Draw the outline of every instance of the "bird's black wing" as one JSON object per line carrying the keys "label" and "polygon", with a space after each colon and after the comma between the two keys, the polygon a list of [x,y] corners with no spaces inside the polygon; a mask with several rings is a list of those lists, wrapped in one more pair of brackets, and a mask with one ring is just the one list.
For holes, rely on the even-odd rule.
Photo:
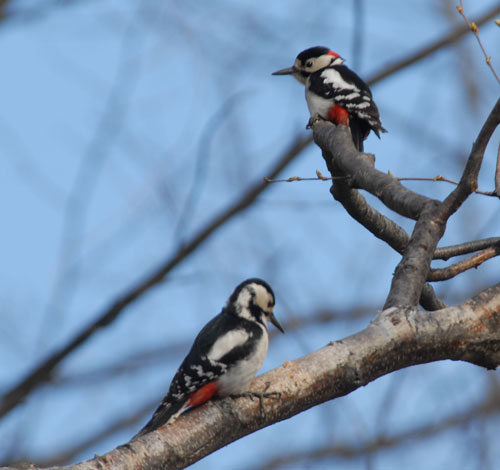
{"label": "bird's black wing", "polygon": [[378,109],[372,97],[371,91],[366,83],[354,72],[344,65],[335,65],[312,74],[310,78],[311,88],[317,90],[320,95],[328,99],[332,99],[338,104],[347,110],[350,116],[356,120],[351,127],[351,131],[353,135],[353,140],[362,142],[371,128],[378,137],[380,131],[386,132],[381,123]]}
{"label": "bird's black wing", "polygon": [[[204,386],[217,380],[237,358],[242,357],[251,346],[250,342],[246,341],[231,350],[217,361],[209,360],[207,355],[218,338],[223,331],[236,331],[241,320],[235,316],[223,311],[204,326],[197,336],[190,350],[173,378],[168,392],[150,420],[136,436],[142,435],[152,431],[162,426],[185,407],[191,395]],[[250,326],[255,328],[255,334],[261,334],[261,328],[249,322]]]}

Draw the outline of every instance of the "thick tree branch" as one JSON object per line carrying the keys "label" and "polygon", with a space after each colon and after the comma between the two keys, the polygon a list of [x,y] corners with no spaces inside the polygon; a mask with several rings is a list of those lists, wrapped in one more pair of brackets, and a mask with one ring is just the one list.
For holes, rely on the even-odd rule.
{"label": "thick tree branch", "polygon": [[414,306],[418,304],[430,267],[432,256],[438,243],[445,231],[445,223],[440,221],[437,215],[440,205],[434,201],[430,201],[423,209],[416,223],[409,243],[400,262],[396,268],[391,284],[391,288],[384,307],[387,308],[397,306],[410,305]]}
{"label": "thick tree branch", "polygon": [[422,307],[429,311],[439,310],[447,307],[447,304],[438,298],[433,287],[427,283],[423,286],[419,302]]}
{"label": "thick tree branch", "polygon": [[[61,386],[83,387],[107,382],[116,378],[117,375],[133,373],[137,369],[142,369],[158,362],[164,363],[169,360],[173,354],[180,355],[188,351],[191,343],[186,341],[177,342],[139,354],[130,355],[114,365],[106,366],[85,373],[55,378],[50,385]],[[63,449],[57,449],[57,453],[41,461],[36,461],[35,464],[42,467],[62,465],[85,452],[91,452],[93,447],[98,443],[121,431],[132,426],[139,428],[140,424],[150,417],[152,412],[158,405],[158,399],[141,405],[139,409],[133,410],[114,421],[104,423],[101,429],[88,436],[80,436],[81,440],[73,445]],[[298,318],[294,318],[282,323],[287,334],[305,326],[329,324],[333,321],[341,321],[359,319],[368,320],[373,314],[373,309],[366,306],[342,311],[321,310],[306,314]],[[276,336],[276,332],[270,331],[270,337]]]}
{"label": "thick tree branch", "polygon": [[349,214],[375,236],[384,241],[396,251],[399,253],[403,253],[409,241],[409,237],[405,230],[393,221],[370,206],[358,190],[352,188],[346,183],[339,180],[331,186],[330,192],[336,200],[340,202]]}
{"label": "thick tree branch", "polygon": [[[387,217],[384,216],[367,203],[366,199],[360,194],[358,190],[350,188],[346,182],[338,181],[331,187],[330,191],[335,199],[339,201],[351,216],[378,238],[384,241],[395,250],[401,254],[403,254],[410,240],[410,238],[404,229]],[[445,303],[439,300],[431,286],[425,285],[420,296],[420,303],[426,310],[436,310],[447,307]]]}
{"label": "thick tree branch", "polygon": [[442,212],[441,216],[443,221],[447,220],[454,212],[456,212],[463,203],[477,187],[477,179],[485,151],[492,134],[500,123],[500,98],[496,103],[481,129],[477,138],[474,143],[460,181],[458,185],[443,202]]}
{"label": "thick tree branch", "polygon": [[395,178],[374,168],[372,161],[367,154],[359,153],[354,146],[348,126],[336,126],[329,122],[321,120],[315,120],[312,126],[314,141],[322,150],[332,176],[350,176],[353,187],[362,188],[377,197],[389,208],[401,215],[416,220],[426,204],[432,200],[406,188]]}
{"label": "thick tree branch", "polygon": [[[331,187],[330,191],[334,198],[341,203],[348,213],[374,235],[385,242],[399,253],[403,254],[410,240],[409,235],[399,225],[370,206],[358,190],[351,188],[347,182],[339,180]],[[451,257],[469,253],[497,245],[500,241],[500,236],[461,244],[448,247],[438,248],[434,251],[433,259],[447,259]],[[447,307],[445,303],[438,299],[432,287],[426,284],[421,292],[420,303],[426,310],[436,310]]]}
{"label": "thick tree branch", "polygon": [[[70,341],[46,359],[2,397],[0,404],[0,417],[5,415],[16,406],[35,388],[41,384],[50,380],[54,370],[59,363],[74,350],[82,344],[99,329],[107,326],[115,320],[127,306],[144,293],[164,280],[165,276],[181,263],[215,232],[229,220],[249,207],[268,186],[264,181],[252,186],[246,191],[230,206],[192,237],[190,241],[183,246],[175,253],[161,264],[157,269],[137,282],[135,286],[129,289],[98,316],[98,318],[86,327]],[[294,142],[288,151],[278,160],[270,173],[275,176],[279,174],[304,148],[307,144],[307,139],[302,138]]]}
{"label": "thick tree branch", "polygon": [[[438,243],[445,231],[447,220],[477,187],[477,179],[486,147],[492,134],[500,122],[500,101],[499,99],[483,126],[473,147],[459,184],[442,203],[415,193],[405,188],[393,178],[375,169],[368,155],[360,153],[355,149],[347,126],[339,126],[317,119],[313,123],[313,138],[322,151],[328,167],[333,176],[349,176],[351,185],[364,189],[376,196],[388,207],[402,215],[416,220],[414,230],[403,252],[403,256],[395,271],[390,290],[384,308],[407,305],[417,306],[421,298],[424,285],[429,273],[431,261]],[[404,236],[395,223],[389,224],[380,217],[375,217],[373,211],[365,211],[361,218],[369,230],[381,234],[388,240],[387,232],[391,233],[391,246],[401,250]],[[349,206],[352,213],[354,196],[350,196]],[[433,291],[427,288],[426,295]]]}
{"label": "thick tree branch", "polygon": [[[415,306],[419,303],[434,251],[445,229],[445,223],[441,222],[436,212],[441,204],[437,201],[426,197],[405,188],[394,178],[375,169],[368,155],[358,152],[354,146],[347,126],[336,126],[331,123],[316,119],[313,123],[313,136],[316,143],[321,148],[328,167],[332,175],[350,175],[351,184],[368,191],[377,197],[388,207],[400,214],[417,220],[412,234],[403,252],[403,257],[396,270],[384,308],[394,306],[410,305]],[[401,249],[404,235],[395,223],[389,224],[378,217],[373,217],[373,211],[365,211],[371,219],[379,221],[378,225],[386,229],[377,231],[387,237],[387,232],[392,231],[391,238]],[[425,295],[431,295],[432,291],[428,288]],[[374,223],[369,221],[368,225],[374,228]]]}
{"label": "thick tree branch", "polygon": [[[103,365],[98,364],[96,368],[82,372],[64,375],[58,374],[51,379],[50,386],[63,387],[76,387],[80,388],[85,386],[102,384],[122,375],[129,375],[143,369],[165,363],[186,354],[192,343],[192,338],[181,340],[119,358],[115,363]],[[303,316],[291,318],[281,323],[287,334],[312,326],[329,325],[333,322],[358,320],[363,319],[369,321],[373,308],[367,306],[344,310],[330,310],[322,309],[310,312]],[[281,333],[276,330],[272,330],[268,333],[271,339]],[[157,403],[150,404],[149,414],[153,411],[152,409]]]}
{"label": "thick tree branch", "polygon": [[393,308],[380,312],[372,323],[363,331],[339,341],[334,342],[315,352],[277,368],[257,378],[252,384],[252,390],[263,390],[270,384],[268,391],[281,392],[281,398],[265,400],[265,416],[260,416],[259,403],[246,398],[215,400],[180,417],[176,423],[141,437],[102,456],[67,468],[77,470],[122,470],[167,468],[172,469],[183,468],[224,446],[257,430],[293,416],[320,403],[345,395],[385,374],[413,365],[448,359],[466,361],[492,370],[500,364],[500,283],[486,290],[460,305],[432,312],[423,312],[411,307]]}

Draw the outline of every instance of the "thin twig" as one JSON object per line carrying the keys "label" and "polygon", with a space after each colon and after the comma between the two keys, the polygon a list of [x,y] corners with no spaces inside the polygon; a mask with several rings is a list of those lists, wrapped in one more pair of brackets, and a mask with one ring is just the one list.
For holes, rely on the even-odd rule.
{"label": "thin twig", "polygon": [[478,33],[478,27],[477,23],[469,21],[469,20],[464,11],[463,5],[463,1],[460,0],[460,5],[456,7],[461,16],[463,17],[466,22],[468,26],[475,36],[484,55],[488,66],[491,70],[498,83],[500,84],[500,78],[496,72],[491,62],[491,56],[488,55],[483,45]]}
{"label": "thin twig", "polygon": [[[417,177],[397,177],[396,179],[399,181],[428,181],[432,182],[436,181],[440,181],[448,183],[455,185],[459,185],[459,182],[442,176],[438,174],[435,178]],[[485,191],[477,189],[473,192],[475,193],[488,196],[496,196],[495,191]]]}
{"label": "thin twig", "polygon": [[490,238],[482,239],[450,246],[445,247],[437,248],[434,253],[433,259],[440,259],[445,261],[452,257],[459,256],[488,248],[496,245],[500,245],[500,237],[492,237]]}
{"label": "thin twig", "polygon": [[319,170],[316,170],[316,177],[304,177],[294,176],[284,179],[273,179],[268,177],[264,177],[264,181],[267,183],[295,182],[296,181],[322,181],[341,180],[345,180],[349,178],[348,176],[337,176],[333,177],[329,176],[329,177],[324,176]]}
{"label": "thin twig", "polygon": [[446,281],[470,269],[479,267],[484,262],[500,254],[500,245],[497,246],[488,248],[476,254],[469,258],[454,264],[446,268],[438,269],[431,269],[427,278],[427,282]]}
{"label": "thin twig", "polygon": [[[272,179],[264,176],[264,181],[267,183],[276,183],[302,181],[316,181],[339,180],[350,178],[346,176],[325,177],[316,169],[317,177],[306,177],[294,176],[284,179]],[[393,177],[399,181],[419,181],[434,182],[439,181],[446,182],[451,184],[458,185],[460,182],[438,175],[434,177]],[[500,196],[497,194],[497,190],[493,191],[485,191],[476,189],[474,192],[478,194],[489,196]],[[500,186],[500,146],[499,149],[499,156],[497,162],[497,166],[496,187]]]}

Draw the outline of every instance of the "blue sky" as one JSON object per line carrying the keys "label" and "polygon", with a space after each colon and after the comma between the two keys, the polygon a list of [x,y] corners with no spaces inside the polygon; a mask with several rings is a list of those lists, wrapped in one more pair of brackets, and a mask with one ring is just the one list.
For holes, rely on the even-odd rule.
{"label": "blue sky", "polygon": [[[99,315],[111,302],[154,269],[249,186],[261,180],[298,135],[306,135],[307,110],[301,86],[289,77],[272,77],[270,72],[290,65],[299,51],[319,43],[335,49],[366,80],[385,66],[433,42],[462,21],[450,1],[362,2],[363,14],[356,17],[352,1],[198,2],[101,1],[81,0],[64,7],[48,1],[43,15],[23,16],[25,10],[42,8],[43,2],[16,2],[11,17],[0,23],[1,82],[0,95],[0,212],[2,216],[1,268],[0,384],[4,391]],[[45,460],[148,403],[159,402],[195,333],[220,309],[236,284],[250,276],[264,277],[276,290],[278,320],[305,319],[322,308],[348,312],[360,307],[376,312],[383,304],[398,256],[346,215],[330,195],[328,182],[273,184],[252,207],[227,224],[157,286],[128,307],[119,318],[64,361],[53,385],[42,387],[0,423],[0,441],[7,443],[4,455]],[[377,155],[377,168],[401,176],[445,176],[458,180],[473,141],[498,96],[498,86],[487,67],[472,34],[465,39],[378,83],[372,90],[388,134],[369,138],[364,148]],[[257,447],[269,458],[279,453],[280,447],[267,448],[277,434],[289,445],[306,449],[336,439],[364,440],[376,434],[386,395],[398,390],[384,426],[389,433],[454,412],[483,397],[490,374],[466,364],[445,362],[400,371],[348,396],[247,437],[200,462],[195,468],[221,468],[221,462],[235,468],[252,468]],[[367,315],[359,320],[343,320],[325,327],[310,326],[273,339],[264,371],[362,329],[371,319]],[[451,221],[441,245],[499,235],[499,202],[474,195]],[[452,442],[471,436],[450,433],[398,451],[378,454],[372,468],[403,468],[409,461],[421,468],[437,468],[450,459]],[[494,260],[436,289],[447,302],[456,303],[498,280],[498,261]],[[98,370],[169,344],[179,345],[172,353],[115,376],[99,379]],[[326,172],[319,150],[311,144],[282,175],[314,176],[316,169]],[[133,436],[140,424],[115,433],[74,457],[77,461],[109,450]],[[487,151],[479,187],[492,190],[498,129]],[[491,22],[479,31],[495,65],[500,30]],[[439,199],[452,188],[444,183],[418,183],[407,186]],[[464,2],[470,18],[492,7],[494,1]],[[364,468],[365,460],[341,461],[342,468]],[[408,231],[413,225],[395,216]],[[374,206],[394,216],[371,197]]]}

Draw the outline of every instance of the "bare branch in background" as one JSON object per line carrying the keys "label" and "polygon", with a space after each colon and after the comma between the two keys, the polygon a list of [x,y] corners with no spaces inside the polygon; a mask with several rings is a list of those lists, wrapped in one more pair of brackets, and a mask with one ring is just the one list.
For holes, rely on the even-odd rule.
{"label": "bare branch in background", "polygon": [[[196,233],[192,238],[175,253],[161,264],[154,272],[146,276],[123,294],[98,316],[97,320],[86,327],[70,341],[45,360],[15,386],[4,394],[0,403],[0,417],[5,415],[16,406],[21,403],[32,390],[44,383],[50,381],[54,370],[59,363],[72,352],[80,346],[97,331],[115,321],[125,308],[144,293],[164,280],[165,276],[169,273],[190,255],[215,232],[229,220],[249,207],[269,186],[263,181],[252,186],[246,191],[224,211]],[[278,159],[270,173],[273,177],[281,172],[304,148],[308,143],[308,139],[303,138],[294,142],[286,153]]]}
{"label": "bare branch in background", "polygon": [[16,3],[9,0],[0,0],[0,24],[2,27],[20,24],[24,24],[27,22],[41,20],[54,11],[59,11],[61,7],[75,6],[81,3],[91,1],[89,0],[47,0],[32,7],[15,9],[11,7],[9,10],[9,5]]}
{"label": "bare branch in background", "polygon": [[[470,29],[468,25],[455,27],[452,31],[442,38],[401,60],[396,62],[392,65],[384,66],[381,71],[377,72],[373,75],[368,83],[373,84],[402,69],[405,69],[409,66],[436,52],[441,49],[455,43],[463,37]],[[476,20],[475,24],[479,26],[489,21],[494,19],[496,15],[500,14],[500,6],[495,6],[490,10]]]}
{"label": "bare branch in background", "polygon": [[[68,310],[71,299],[77,288],[81,267],[79,262],[71,258],[70,253],[80,251],[79,240],[85,229],[88,210],[102,169],[110,155],[113,145],[125,123],[131,97],[140,77],[141,68],[137,53],[145,39],[140,33],[138,23],[146,4],[140,1],[121,37],[119,58],[113,81],[101,114],[96,125],[94,133],[80,160],[79,166],[65,206],[61,237],[57,272],[51,294],[46,308],[44,325],[59,324],[63,315],[61,304]],[[46,330],[42,327],[40,337],[46,337]]]}
{"label": "bare branch in background", "polygon": [[497,416],[500,412],[500,395],[497,393],[486,396],[484,400],[466,410],[443,419],[439,422],[421,425],[395,435],[380,435],[369,441],[360,443],[354,447],[351,443],[338,443],[317,448],[311,451],[295,452],[288,452],[282,456],[271,459],[260,468],[268,470],[289,465],[295,462],[309,462],[327,458],[344,459],[355,459],[367,454],[383,452],[405,444],[412,444],[416,441],[428,439],[446,431],[464,426],[485,418]]}
{"label": "bare branch in background", "polygon": [[4,19],[7,14],[6,11],[7,6],[9,2],[9,0],[0,0],[0,21]]}
{"label": "bare branch in background", "polygon": [[491,71],[499,84],[500,84],[500,78],[497,73],[491,62],[491,56],[488,55],[485,49],[479,36],[478,23],[469,21],[465,13],[463,5],[463,0],[460,0],[460,6],[457,6],[457,10],[461,15],[468,26],[475,36],[477,40],[482,52],[485,57],[486,62]]}

